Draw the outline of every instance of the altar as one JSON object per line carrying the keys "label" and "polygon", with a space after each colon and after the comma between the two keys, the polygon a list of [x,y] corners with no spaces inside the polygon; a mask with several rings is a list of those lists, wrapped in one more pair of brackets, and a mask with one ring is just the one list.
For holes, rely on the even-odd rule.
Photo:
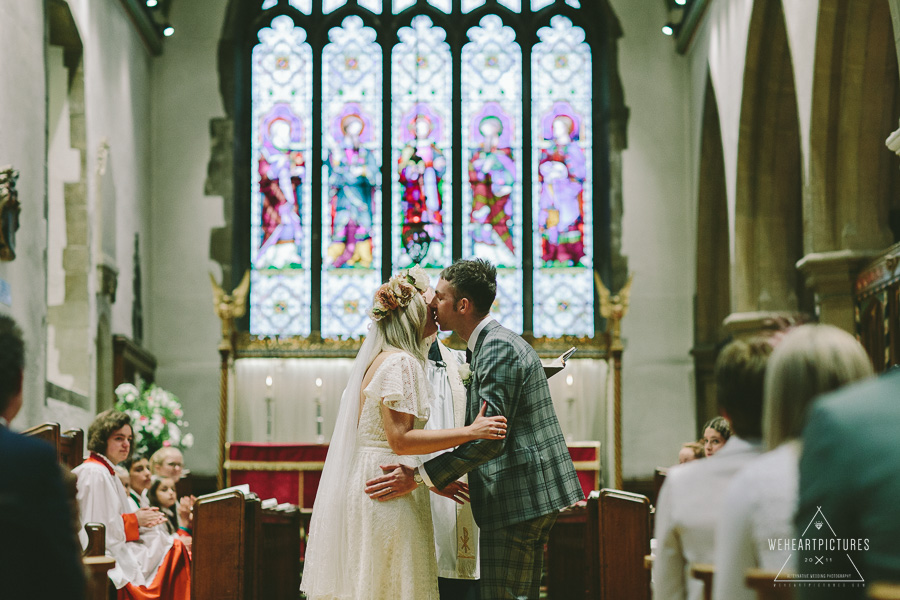
{"label": "altar", "polygon": [[[227,485],[249,484],[250,490],[263,499],[274,498],[280,503],[298,504],[302,509],[312,509],[328,447],[323,444],[233,443],[227,445],[227,459],[225,464]],[[591,491],[600,489],[601,459],[600,442],[577,442],[569,444],[569,449],[581,485],[586,497]]]}

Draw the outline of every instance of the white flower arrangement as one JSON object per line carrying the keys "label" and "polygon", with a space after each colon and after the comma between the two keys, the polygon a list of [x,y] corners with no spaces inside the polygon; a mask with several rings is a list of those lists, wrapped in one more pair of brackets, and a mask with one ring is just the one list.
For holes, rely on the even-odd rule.
{"label": "white flower arrangement", "polygon": [[189,424],[183,418],[182,407],[177,397],[160,387],[153,384],[145,385],[141,391],[131,383],[123,383],[116,388],[115,393],[117,398],[116,409],[129,415],[133,427],[135,452],[148,456],[163,447],[174,447],[182,451],[193,446],[193,434],[183,432]]}
{"label": "white flower arrangement", "polygon": [[469,363],[463,363],[458,366],[458,372],[462,382],[465,387],[468,387],[472,380],[472,373],[471,368]]}

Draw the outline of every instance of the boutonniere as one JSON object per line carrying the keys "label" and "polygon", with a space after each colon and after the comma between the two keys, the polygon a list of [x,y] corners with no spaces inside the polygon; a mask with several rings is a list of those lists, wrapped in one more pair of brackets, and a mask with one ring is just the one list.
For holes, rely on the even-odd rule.
{"label": "boutonniere", "polygon": [[458,372],[462,382],[465,387],[468,387],[472,380],[472,375],[471,368],[469,363],[462,363],[458,368]]}

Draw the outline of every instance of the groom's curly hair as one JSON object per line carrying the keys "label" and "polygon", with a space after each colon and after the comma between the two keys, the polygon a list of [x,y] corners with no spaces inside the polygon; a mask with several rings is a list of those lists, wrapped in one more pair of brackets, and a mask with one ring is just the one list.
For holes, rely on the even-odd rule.
{"label": "groom's curly hair", "polygon": [[440,277],[452,285],[456,302],[463,298],[468,298],[473,304],[477,312],[483,316],[488,314],[496,296],[496,267],[486,260],[482,259],[460,259],[442,271]]}

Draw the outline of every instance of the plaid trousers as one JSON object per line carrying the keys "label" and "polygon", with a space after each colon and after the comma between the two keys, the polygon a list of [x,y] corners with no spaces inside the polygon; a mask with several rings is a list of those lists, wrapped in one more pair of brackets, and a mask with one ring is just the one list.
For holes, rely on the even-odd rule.
{"label": "plaid trousers", "polygon": [[543,552],[551,529],[559,513],[553,512],[534,519],[495,529],[480,532],[481,551],[480,558],[481,575],[480,588],[480,600],[538,600],[540,596],[540,586],[542,574]]}

